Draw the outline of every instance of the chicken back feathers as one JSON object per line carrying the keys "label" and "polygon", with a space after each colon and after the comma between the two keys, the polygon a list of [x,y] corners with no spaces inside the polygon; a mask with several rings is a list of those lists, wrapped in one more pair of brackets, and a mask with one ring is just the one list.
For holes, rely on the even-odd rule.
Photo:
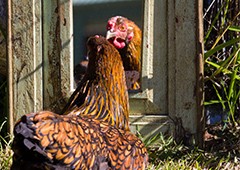
{"label": "chicken back feathers", "polygon": [[129,130],[129,109],[128,94],[125,80],[125,76],[123,66],[120,55],[116,49],[103,37],[97,38],[89,38],[87,45],[89,51],[88,55],[89,61],[87,72],[82,80],[74,92],[71,96],[68,103],[61,113],[65,114],[82,115],[86,115],[90,116],[95,119],[103,120],[116,127],[122,129]]}
{"label": "chicken back feathers", "polygon": [[143,169],[146,167],[148,158],[146,149],[141,141],[129,131],[118,130],[116,127],[112,126],[105,122],[85,117],[81,117],[69,115],[58,115],[48,111],[41,111],[43,112],[33,113],[23,116],[19,122],[15,126],[15,132],[14,130],[15,139],[13,143],[14,156],[12,169],[87,169]]}
{"label": "chicken back feathers", "polygon": [[[60,115],[47,111],[43,111],[24,115],[16,124],[14,128],[14,141],[12,147],[14,152],[12,170],[19,169],[80,169],[84,170],[93,169],[107,170],[114,169],[124,170],[127,169],[146,169],[148,158],[147,151],[142,141],[128,130],[128,105],[123,105],[123,100],[128,96],[123,92],[127,85],[120,83],[124,81],[124,75],[122,66],[118,60],[121,60],[119,55],[115,48],[103,37],[96,36],[89,39],[88,43],[89,53],[89,64],[88,71],[81,84],[69,107],[71,111],[66,115]],[[127,110],[127,114],[123,113]]]}
{"label": "chicken back feathers", "polygon": [[123,62],[124,69],[126,73],[126,78],[128,89],[136,90],[140,88],[140,84],[141,62],[141,53],[142,37],[142,33],[140,28],[132,21],[124,17],[120,16],[117,16],[113,17],[108,20],[106,37],[118,50],[122,58]]}

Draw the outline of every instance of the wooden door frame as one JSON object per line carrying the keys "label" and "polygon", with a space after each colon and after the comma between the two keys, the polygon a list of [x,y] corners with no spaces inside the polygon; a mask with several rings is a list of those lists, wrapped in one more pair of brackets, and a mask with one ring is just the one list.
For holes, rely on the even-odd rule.
{"label": "wooden door frame", "polygon": [[[201,143],[202,139],[204,121],[203,106],[203,55],[202,0],[188,0],[184,1],[178,0],[145,0],[144,5],[144,11],[142,77],[142,91],[135,94],[130,94],[130,100],[131,124],[133,130],[141,130],[146,136],[150,131],[155,133],[162,131],[168,132],[176,137],[188,135],[197,142]],[[8,0],[8,87],[9,125],[12,132],[14,122],[22,115],[31,112],[35,112],[43,109],[47,109],[59,112],[63,106],[73,90],[73,56],[72,5],[72,0],[44,0],[38,1]]]}

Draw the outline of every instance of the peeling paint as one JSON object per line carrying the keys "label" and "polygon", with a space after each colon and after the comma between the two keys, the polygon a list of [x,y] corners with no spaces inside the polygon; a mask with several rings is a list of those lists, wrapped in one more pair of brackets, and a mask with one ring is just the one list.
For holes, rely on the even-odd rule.
{"label": "peeling paint", "polygon": [[[70,4],[66,3],[62,4],[57,1],[52,1],[51,6],[45,0],[43,5],[44,13],[44,17],[46,17],[44,27],[44,43],[45,52],[44,58],[45,62],[44,77],[44,84],[45,88],[44,97],[44,108],[49,109],[56,112],[60,112],[60,111],[66,102],[70,92],[70,80],[69,71],[70,71],[69,67],[71,59],[70,51],[66,53],[68,57],[63,57],[64,49],[62,45],[64,41],[66,41],[63,35],[67,35],[72,32],[68,29],[70,29],[70,25],[66,25],[66,16],[69,16],[68,11],[63,10],[70,8]],[[71,49],[70,46],[72,44],[68,44],[65,48],[67,49]],[[65,23],[66,26],[62,27]]]}

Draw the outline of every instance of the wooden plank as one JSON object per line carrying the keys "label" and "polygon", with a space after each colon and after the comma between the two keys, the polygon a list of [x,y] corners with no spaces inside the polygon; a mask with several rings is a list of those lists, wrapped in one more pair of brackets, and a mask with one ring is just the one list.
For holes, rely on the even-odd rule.
{"label": "wooden plank", "polygon": [[168,116],[150,115],[131,115],[130,118],[131,131],[134,133],[139,132],[144,138],[145,139],[160,133],[167,134],[169,134],[170,127],[172,124],[171,125],[171,120],[169,120]]}
{"label": "wooden plank", "polygon": [[[72,53],[72,9],[71,1],[43,1],[43,4],[39,1],[23,1],[9,0],[8,3],[8,62],[8,73],[9,77],[8,81],[9,111],[9,123],[10,131],[12,131],[14,123],[18,118],[24,114],[44,109],[50,109],[54,111],[59,111],[64,106],[65,98],[68,98],[73,88]],[[44,33],[42,40],[42,15],[44,19],[43,28]],[[44,81],[43,81],[43,65],[44,67]],[[42,14],[43,5],[44,9]]]}
{"label": "wooden plank", "polygon": [[158,1],[160,0],[146,0],[144,4],[144,16],[143,39],[142,66],[141,92],[134,94],[130,94],[130,109],[131,114],[137,114],[141,113],[154,114],[158,112],[160,114],[166,114],[167,112],[167,75],[167,46],[166,42],[167,34],[167,18],[166,14],[167,8],[166,9],[167,0]]}
{"label": "wooden plank", "polygon": [[43,0],[43,26],[44,56],[44,109],[48,109],[56,112],[60,112],[62,108],[65,104],[73,88],[73,78],[72,43],[73,36],[72,31],[72,8],[71,1],[67,0],[51,0],[53,1]]}
{"label": "wooden plank", "polygon": [[196,76],[197,84],[196,88],[197,104],[197,123],[196,144],[203,148],[204,144],[204,141],[203,136],[204,138],[205,123],[204,104],[204,39],[203,17],[203,0],[198,0],[197,3],[196,7],[197,15],[197,27],[198,29],[196,33],[197,39],[197,47],[198,55],[196,59],[196,68],[197,72]]}
{"label": "wooden plank", "polygon": [[197,110],[195,89],[196,90],[196,57],[198,56],[197,52],[196,41],[197,40],[196,33],[197,20],[196,15],[195,7],[196,1],[190,0],[185,0],[184,3],[180,0],[175,0],[175,42],[176,46],[175,67],[175,76],[176,82],[175,80],[176,95],[175,93],[176,99],[176,109],[177,111],[175,117],[181,117],[183,122],[183,126],[189,133],[196,134],[196,126],[197,122],[196,117]]}
{"label": "wooden plank", "polygon": [[[169,26],[171,32],[169,36],[171,41],[169,45],[173,46],[169,60],[169,63],[173,63],[173,66],[169,69],[171,73],[170,73],[169,77],[173,83],[169,83],[169,92],[171,92],[170,96],[171,100],[169,100],[171,107],[173,107],[172,112],[169,112],[172,117],[176,120],[180,120],[178,124],[175,125],[177,129],[183,128],[185,134],[181,135],[189,136],[189,140],[193,139],[195,140],[199,140],[198,134],[201,128],[199,130],[198,126],[202,126],[203,122],[199,121],[199,114],[203,115],[203,107],[202,102],[203,90],[203,85],[198,81],[203,79],[203,69],[201,59],[202,61],[202,48],[198,48],[202,46],[202,41],[201,41],[203,34],[199,32],[199,28],[202,28],[202,23],[199,19],[201,15],[198,11],[203,9],[199,9],[199,4],[203,1],[193,0],[195,1],[189,0],[182,1],[180,0],[171,1],[174,5],[170,4],[171,9],[174,9],[174,13],[170,10],[169,14],[173,22]],[[178,131],[175,131],[175,136],[177,136]]]}
{"label": "wooden plank", "polygon": [[169,111],[168,108],[168,67],[168,46],[167,42],[168,34],[168,18],[167,14],[168,0],[145,0],[144,3],[144,16],[143,39],[142,66],[142,92],[135,94],[130,94],[130,104],[131,126],[132,131],[139,130],[142,135],[146,138],[157,133],[161,132],[171,134],[170,127],[170,123],[171,121],[168,116]]}
{"label": "wooden plank", "polygon": [[60,20],[60,36],[62,49],[60,53],[61,73],[61,90],[65,98],[69,98],[71,93],[74,89],[74,85],[73,66],[74,62],[73,55],[73,11],[72,0],[60,0],[59,12]]}
{"label": "wooden plank", "polygon": [[[176,92],[176,88],[175,67],[175,58],[176,54],[175,49],[176,44],[175,43],[175,13],[174,15],[175,8],[174,4],[175,0],[169,0],[168,3],[167,7],[168,9],[167,13],[168,17],[168,33],[167,31],[168,37],[167,41],[168,47],[168,59],[167,57],[168,65],[168,85],[167,93],[168,91],[168,96],[167,101],[168,99],[168,106],[167,104],[168,109],[168,113],[169,117],[174,118],[176,114],[177,110],[176,109],[176,95],[175,97]],[[174,133],[176,129],[175,126],[177,125],[173,124],[174,125],[170,126],[172,135],[174,136],[177,133]]]}
{"label": "wooden plank", "polygon": [[172,134],[177,138],[181,138],[189,135],[189,140],[201,140],[198,134],[201,134],[203,122],[198,120],[203,114],[203,93],[202,89],[203,69],[201,60],[202,58],[202,35],[201,31],[202,25],[200,9],[202,11],[201,0],[152,0],[146,0],[144,6],[144,18],[143,45],[142,92],[135,94],[130,94],[130,113],[133,117],[132,120],[137,120],[134,116],[140,116],[144,119],[146,123],[149,118],[149,125],[153,128],[158,126],[151,126],[152,122],[149,117],[156,117],[156,121],[160,126],[164,121],[171,122],[171,126],[164,126],[171,128],[168,132]]}
{"label": "wooden plank", "polygon": [[8,5],[8,84],[9,88],[8,92],[9,100],[8,107],[9,105],[9,121],[10,131],[12,131],[14,122],[21,116],[24,114],[42,109],[42,58],[41,51],[42,53],[41,43],[42,45],[41,36],[41,1],[8,0]]}

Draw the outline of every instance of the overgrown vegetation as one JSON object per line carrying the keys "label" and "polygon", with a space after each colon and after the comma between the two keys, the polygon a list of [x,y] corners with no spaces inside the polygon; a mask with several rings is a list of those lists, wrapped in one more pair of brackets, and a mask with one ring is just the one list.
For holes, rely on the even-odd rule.
{"label": "overgrown vegetation", "polygon": [[[11,145],[13,138],[13,136],[12,135],[8,135],[4,137],[3,138],[0,134],[0,169],[2,170],[6,170],[10,169],[10,167],[12,163],[12,154]],[[3,128],[6,123],[6,121],[5,121],[1,124],[0,128],[0,132],[2,132]]]}
{"label": "overgrown vegetation", "polygon": [[1,115],[0,118],[0,169],[2,170],[6,170],[10,169],[10,167],[12,160],[12,156],[11,145],[13,138],[13,136],[9,135],[7,132],[7,120],[6,116],[7,110],[7,90],[7,81],[5,77],[4,76],[0,76],[0,115]]}
{"label": "overgrown vegetation", "polygon": [[236,0],[226,0],[224,1],[211,1],[214,3],[210,3],[204,15],[205,23],[205,35],[204,42],[206,53],[205,51],[204,59],[205,65],[204,69],[205,79],[205,94],[206,98],[205,105],[220,105],[222,109],[227,115],[228,122],[236,124],[239,118],[240,108],[240,64],[240,36],[240,11],[239,2]]}
{"label": "overgrown vegetation", "polygon": [[[209,169],[240,169],[239,159],[238,155],[233,153],[236,148],[233,150],[221,150],[225,147],[220,146],[224,143],[222,143],[214,144],[214,147],[218,147],[212,151],[213,148],[209,145],[212,149],[203,150],[196,147],[188,147],[182,144],[178,144],[174,141],[172,137],[167,137],[159,133],[158,147],[153,147],[149,148],[150,164],[148,168],[150,170],[188,170],[192,169],[196,170]],[[230,137],[225,133],[223,133],[225,142],[226,143],[230,141],[227,137]]]}

